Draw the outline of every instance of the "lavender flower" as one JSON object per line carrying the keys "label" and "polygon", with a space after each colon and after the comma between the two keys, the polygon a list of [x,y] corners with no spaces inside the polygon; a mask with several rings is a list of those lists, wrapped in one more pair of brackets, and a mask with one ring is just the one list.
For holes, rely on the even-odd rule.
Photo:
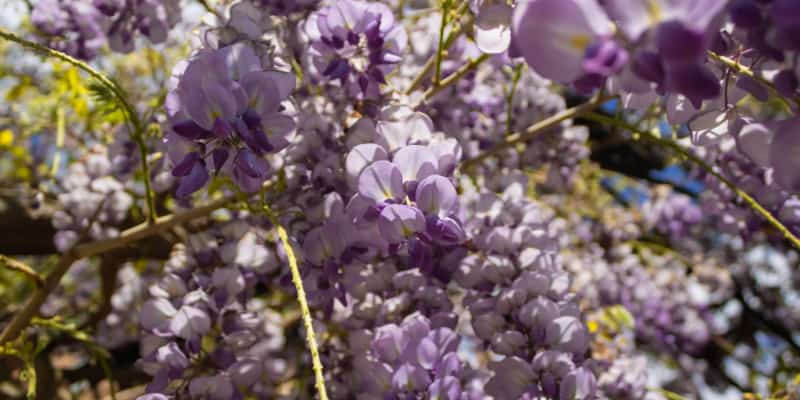
{"label": "lavender flower", "polygon": [[171,121],[170,132],[165,139],[174,168],[172,172],[179,180],[176,196],[182,199],[201,189],[209,180],[211,175],[228,175],[244,192],[256,192],[271,173],[269,163],[263,158],[266,154],[276,152],[288,146],[287,136],[294,132],[295,120],[287,111],[286,101],[295,87],[295,77],[289,73],[264,69],[252,48],[244,44],[236,44],[217,50],[201,50],[188,63],[176,69],[175,84],[168,97],[167,106]]}
{"label": "lavender flower", "polygon": [[[243,221],[237,221],[217,229],[192,236],[187,245],[178,247],[165,267],[165,273],[158,283],[150,288],[151,299],[142,305],[140,316],[141,326],[145,333],[139,366],[154,378],[147,388],[147,393],[162,393],[180,397],[228,399],[246,395],[271,396],[275,383],[286,374],[285,363],[275,353],[282,345],[282,328],[273,313],[260,302],[251,298],[257,281],[266,282],[278,266],[274,253],[263,244],[264,234]],[[189,383],[178,387],[169,383],[179,378]]]}
{"label": "lavender flower", "polygon": [[162,43],[166,40],[169,30],[175,26],[180,18],[179,0],[44,0],[37,3],[32,13],[32,21],[39,31],[49,36],[51,46],[82,59],[91,59],[97,56],[100,47],[107,41],[113,51],[127,53],[133,51],[135,44],[135,34],[140,33],[148,38],[154,44]]}
{"label": "lavender flower", "polygon": [[407,38],[405,30],[395,22],[392,12],[386,5],[354,0],[344,0],[319,10],[310,16],[305,27],[311,43],[310,55],[317,74],[322,79],[328,81],[337,80],[350,96],[357,98],[378,98],[381,93],[380,86],[386,83],[386,76],[393,71],[405,50]]}
{"label": "lavender flower", "polygon": [[546,78],[566,83],[575,82],[578,88],[587,91],[600,86],[607,77],[619,71],[627,62],[627,52],[611,39],[611,24],[603,9],[593,0],[528,0],[520,3],[514,11],[513,24],[514,47],[539,74]]}
{"label": "lavender flower", "polygon": [[98,240],[112,238],[119,234],[122,223],[127,219],[129,210],[133,205],[133,199],[122,183],[112,176],[112,165],[104,151],[97,147],[93,152],[89,153],[82,162],[72,164],[63,180],[64,192],[59,195],[58,199],[63,208],[53,215],[53,225],[57,230],[54,240],[58,251],[65,252],[80,241],[88,239]]}
{"label": "lavender flower", "polygon": [[55,0],[43,0],[37,2],[31,16],[31,21],[38,30],[48,36],[48,44],[54,48],[82,59],[91,59],[95,57],[106,40],[100,22],[101,14],[86,0],[71,1]]}

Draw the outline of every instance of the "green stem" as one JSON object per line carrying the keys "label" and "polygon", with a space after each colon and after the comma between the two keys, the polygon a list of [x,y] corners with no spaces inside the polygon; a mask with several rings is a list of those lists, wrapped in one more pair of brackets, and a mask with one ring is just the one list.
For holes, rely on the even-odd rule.
{"label": "green stem", "polygon": [[[756,80],[770,90],[771,93],[783,103],[790,110],[792,110],[791,105],[787,99],[778,92],[773,83],[762,77],[746,66],[743,65],[731,58],[719,55],[711,51],[708,52],[710,58],[726,66],[735,72],[749,77]],[[800,99],[796,96],[788,100],[793,100],[796,106],[800,107]]]}
{"label": "green stem", "polygon": [[657,137],[621,120],[615,119],[601,114],[593,113],[589,113],[584,117],[598,122],[605,123],[630,131],[634,134],[634,139],[642,139],[666,148],[670,149],[694,163],[708,173],[715,177],[733,192],[741,199],[754,211],[761,216],[784,236],[795,248],[800,249],[800,240],[785,226],[751,196],[745,192],[724,176],[718,172],[713,167],[672,140],[667,140]]}
{"label": "green stem", "polygon": [[154,202],[149,180],[149,174],[146,157],[147,151],[142,137],[144,130],[144,126],[133,106],[129,103],[123,90],[114,82],[109,78],[86,63],[62,52],[50,48],[46,46],[23,38],[7,30],[0,28],[0,38],[18,43],[24,47],[40,53],[48,57],[56,58],[66,62],[87,73],[110,91],[122,107],[124,113],[133,126],[131,134],[139,147],[142,158],[142,165],[147,193],[146,193],[149,211],[148,218],[148,222],[153,223],[157,218],[155,210],[153,206]]}
{"label": "green stem", "polygon": [[301,309],[302,317],[306,332],[306,339],[312,359],[312,366],[315,376],[315,384],[320,400],[327,400],[327,396],[323,371],[323,367],[319,355],[319,350],[313,325],[311,314],[294,250],[289,240],[288,235],[285,229],[280,223],[277,218],[268,206],[264,204],[264,211],[275,227],[285,250],[292,276],[292,281],[297,292],[298,301]]}
{"label": "green stem", "polygon": [[[424,80],[434,68],[436,64],[438,52],[431,56],[428,60],[421,71],[415,78],[405,92],[407,95],[412,93],[422,84]],[[447,51],[455,41],[464,31],[464,27],[468,25],[470,20],[468,20],[461,24],[456,25],[448,35],[444,43],[444,51]]]}
{"label": "green stem", "polygon": [[56,111],[56,150],[53,156],[53,161],[50,173],[52,177],[56,177],[60,168],[61,156],[62,156],[61,151],[64,146],[66,132],[64,111],[63,107],[59,106]]}
{"label": "green stem", "polygon": [[463,66],[458,70],[448,76],[440,82],[435,84],[424,93],[420,103],[428,100],[444,89],[450,86],[458,81],[468,73],[476,68],[485,61],[489,59],[490,55],[488,54],[482,54],[481,56],[475,59],[470,59],[468,63]]}
{"label": "green stem", "polygon": [[440,81],[441,77],[441,66],[444,50],[445,43],[445,39],[444,34],[448,23],[447,18],[449,12],[450,4],[450,0],[444,0],[443,2],[439,33],[439,39],[437,51],[436,56],[435,71],[434,80],[434,85],[438,85]]}
{"label": "green stem", "polygon": [[524,132],[520,132],[509,135],[501,142],[486,151],[475,157],[464,161],[459,167],[462,171],[466,171],[475,166],[484,160],[496,154],[505,149],[527,141],[550,128],[557,125],[566,120],[580,116],[589,112],[599,105],[606,98],[602,96],[598,96],[591,100],[583,104],[562,111],[530,126]]}
{"label": "green stem", "polygon": [[513,109],[513,103],[516,90],[520,79],[522,75],[522,71],[525,65],[521,63],[514,68],[514,70],[507,98],[506,132],[506,136],[512,135]]}
{"label": "green stem", "polygon": [[148,210],[148,224],[154,224],[158,218],[155,206],[154,193],[152,189],[150,177],[149,166],[147,160],[147,149],[141,134],[137,135],[134,135],[134,140],[136,141],[141,160],[143,177],[146,191],[146,198]]}
{"label": "green stem", "polygon": [[0,254],[0,265],[4,266],[11,270],[16,271],[22,274],[32,281],[38,287],[42,287],[44,284],[44,279],[35,271],[31,267],[24,263],[7,256]]}

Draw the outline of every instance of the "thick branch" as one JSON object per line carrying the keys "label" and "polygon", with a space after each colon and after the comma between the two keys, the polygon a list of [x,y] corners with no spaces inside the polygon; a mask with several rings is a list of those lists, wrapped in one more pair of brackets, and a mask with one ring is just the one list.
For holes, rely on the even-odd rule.
{"label": "thick branch", "polygon": [[591,111],[595,108],[602,102],[603,98],[598,97],[593,100],[560,112],[541,121],[527,128],[524,132],[520,132],[508,135],[504,141],[497,144],[488,150],[473,158],[465,161],[459,166],[461,170],[465,171],[475,166],[487,158],[495,155],[505,149],[530,140],[539,134],[563,122],[563,121],[581,116]]}
{"label": "thick branch", "polygon": [[78,245],[63,255],[55,267],[47,276],[42,287],[35,292],[22,309],[14,317],[0,335],[0,344],[16,339],[24,328],[28,325],[48,296],[58,285],[73,263],[83,258],[92,256],[126,247],[138,241],[163,232],[182,223],[205,216],[233,200],[235,196],[225,196],[206,205],[183,213],[166,216],[159,218],[152,224],[146,223],[138,225],[123,232],[119,237],[82,244]]}

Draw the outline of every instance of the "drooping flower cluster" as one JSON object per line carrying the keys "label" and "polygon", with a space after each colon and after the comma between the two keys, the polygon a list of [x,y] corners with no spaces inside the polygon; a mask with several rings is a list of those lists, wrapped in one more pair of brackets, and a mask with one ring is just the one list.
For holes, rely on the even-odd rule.
{"label": "drooping flower cluster", "polygon": [[444,140],[433,135],[430,119],[422,113],[414,113],[405,108],[384,110],[384,118],[376,123],[365,117],[353,127],[353,135],[360,135],[366,143],[356,144],[344,160],[341,178],[349,189],[341,194],[351,198],[346,204],[338,197],[328,197],[324,222],[306,233],[303,243],[306,261],[313,266],[324,267],[328,276],[335,275],[340,266],[354,261],[369,262],[375,257],[391,257],[398,256],[407,260],[403,268],[418,268],[426,274],[441,274],[436,261],[462,248],[467,238],[456,214],[458,210],[458,196],[450,177],[461,154],[460,149],[454,140]]}
{"label": "drooping flower cluster", "polygon": [[54,239],[57,250],[65,252],[81,241],[106,239],[118,236],[122,225],[127,219],[134,200],[126,190],[125,185],[114,177],[110,160],[104,150],[98,147],[81,161],[71,164],[62,181],[64,192],[58,195],[58,200],[63,208],[53,215],[53,225],[57,231]]}
{"label": "drooping flower cluster", "polygon": [[291,105],[286,102],[295,87],[295,77],[291,73],[265,69],[252,48],[242,43],[215,50],[201,50],[186,63],[177,67],[167,102],[167,109],[170,119],[170,132],[165,138],[170,158],[174,165],[172,172],[179,180],[176,194],[177,198],[185,198],[204,187],[213,175],[229,176],[242,191],[251,193],[259,190],[262,184],[272,172],[264,155],[280,151],[288,145],[287,136],[295,131],[295,121],[290,112]]}
{"label": "drooping flower cluster", "polygon": [[145,333],[140,364],[143,370],[154,377],[147,389],[147,393],[163,393],[179,397],[204,398],[224,400],[250,394],[268,396],[285,372],[285,362],[275,355],[282,345],[283,337],[282,328],[265,304],[252,298],[256,285],[259,281],[268,282],[269,277],[278,267],[278,261],[274,253],[264,245],[264,233],[243,221],[236,221],[211,231],[191,236],[187,244],[178,246],[165,267],[165,273],[159,282],[150,288],[151,299],[144,303],[140,312],[141,326]]}
{"label": "drooping flower cluster", "polygon": [[406,46],[407,38],[404,28],[396,22],[390,8],[381,3],[352,0],[342,0],[317,11],[308,18],[304,29],[311,42],[310,54],[315,72],[323,81],[337,81],[350,97],[377,99],[381,93],[381,85],[386,84],[386,76],[393,71],[400,60]]}
{"label": "drooping flower cluster", "polygon": [[147,37],[151,43],[158,44],[166,41],[169,30],[177,24],[180,18],[179,0],[44,0],[36,3],[32,13],[32,21],[38,30],[48,36],[50,43],[60,50],[83,59],[91,59],[97,56],[99,49],[107,42],[113,51],[128,53],[134,50],[136,35],[140,34]]}
{"label": "drooping flower cluster", "polygon": [[[620,254],[609,255],[610,261],[596,260],[593,272],[581,267],[582,274],[593,274],[593,285],[584,284],[587,291],[583,296],[603,306],[620,304],[630,311],[636,320],[636,332],[637,340],[662,349],[666,352],[674,352],[690,354],[698,354],[709,344],[713,330],[711,323],[711,315],[706,309],[712,299],[693,298],[689,291],[681,286],[688,285],[683,266],[666,264],[662,270],[649,270],[635,254],[625,253],[625,248],[620,248]],[[573,269],[577,272],[580,264],[575,264]]]}
{"label": "drooping flower cluster", "polygon": [[461,338],[448,327],[433,328],[426,318],[418,314],[411,314],[399,324],[390,324],[378,327],[374,332],[356,332],[352,343],[353,365],[353,395],[383,398],[390,396],[394,398],[457,399],[475,399],[484,397],[481,391],[463,387],[467,374],[463,373],[465,367],[457,352]]}
{"label": "drooping flower cluster", "polygon": [[96,57],[105,40],[104,34],[98,20],[101,14],[87,1],[42,0],[37,2],[31,20],[35,27],[41,32],[49,36],[49,46],[82,59],[91,59]]}
{"label": "drooping flower cluster", "polygon": [[136,34],[141,34],[148,38],[150,42],[156,44],[166,41],[169,30],[176,25],[180,18],[180,0],[93,0],[92,5],[107,18],[105,33],[111,49],[118,52],[128,53],[134,50]]}
{"label": "drooping flower cluster", "polygon": [[683,236],[689,233],[692,228],[699,223],[702,216],[702,209],[688,196],[671,192],[667,194],[659,197],[645,206],[652,207],[646,214],[653,219],[652,223],[658,231],[667,236],[673,240],[678,240]]}
{"label": "drooping flower cluster", "polygon": [[545,211],[524,197],[527,185],[524,181],[510,184],[502,195],[491,193],[475,194],[470,205],[467,227],[474,235],[474,243],[480,253],[466,257],[455,277],[456,282],[471,290],[464,302],[470,312],[472,329],[490,350],[506,357],[492,368],[496,375],[487,383],[486,392],[498,398],[519,398],[525,395],[533,397],[539,396],[584,399],[592,398],[596,390],[596,378],[585,363],[591,338],[582,321],[578,305],[569,293],[570,277],[561,266],[558,252],[557,225]]}

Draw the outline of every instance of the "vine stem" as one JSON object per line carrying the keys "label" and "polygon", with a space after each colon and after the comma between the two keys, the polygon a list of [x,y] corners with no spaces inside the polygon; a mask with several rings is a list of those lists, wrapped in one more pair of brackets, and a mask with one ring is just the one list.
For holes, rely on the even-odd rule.
{"label": "vine stem", "polygon": [[466,74],[475,69],[484,62],[489,59],[490,55],[488,54],[483,54],[475,59],[470,59],[469,62],[445,78],[441,82],[436,83],[425,92],[419,102],[413,108],[417,107],[437,94],[442,90],[452,85],[457,82],[466,75]]}
{"label": "vine stem", "polygon": [[296,289],[306,333],[306,339],[312,359],[312,366],[315,376],[315,384],[320,400],[326,400],[328,399],[326,390],[322,364],[319,355],[319,349],[313,325],[311,314],[294,250],[289,240],[286,229],[281,225],[277,218],[268,206],[264,204],[264,211],[276,229],[286,253],[292,276],[292,281]]}
{"label": "vine stem", "polygon": [[437,49],[435,60],[435,64],[434,85],[438,85],[441,79],[441,66],[445,44],[444,42],[445,38],[444,34],[448,23],[447,17],[450,10],[450,4],[449,0],[444,0],[443,2],[439,33],[439,43]]}
{"label": "vine stem", "polygon": [[24,263],[7,256],[0,254],[0,264],[11,270],[16,271],[24,275],[29,279],[34,282],[37,287],[42,287],[44,284],[44,279],[35,271],[31,267]]}
{"label": "vine stem", "polygon": [[[791,111],[792,107],[788,100],[778,92],[773,83],[762,77],[746,66],[733,59],[717,54],[709,50],[708,54],[710,58],[724,65],[731,70],[735,72],[749,77],[756,80],[770,90],[770,92],[783,102]],[[795,96],[790,99],[794,102],[797,107],[800,107],[800,98]]]}
{"label": "vine stem", "polygon": [[603,96],[597,96],[593,99],[583,104],[562,111],[536,123],[527,128],[524,132],[520,132],[509,135],[501,142],[475,157],[464,161],[459,167],[463,172],[475,166],[487,158],[492,156],[507,148],[529,140],[548,129],[559,124],[565,120],[581,116],[595,109],[603,101],[607,98]]}
{"label": "vine stem", "polygon": [[45,55],[62,60],[87,73],[112,93],[123,109],[124,113],[133,126],[131,135],[139,147],[146,190],[148,209],[148,223],[154,223],[157,217],[154,202],[154,197],[150,182],[150,175],[146,157],[147,151],[143,138],[144,126],[133,106],[128,102],[124,90],[109,78],[86,63],[67,54],[53,49],[46,46],[23,38],[7,30],[0,28],[0,38],[17,43],[24,47]]}
{"label": "vine stem", "polygon": [[589,113],[584,117],[601,123],[605,123],[630,131],[635,135],[635,139],[642,139],[669,149],[691,161],[708,173],[715,177],[733,192],[741,199],[754,211],[761,216],[771,225],[781,233],[795,248],[800,250],[800,240],[792,232],[751,196],[737,186],[730,180],[715,170],[715,168],[673,141],[660,138],[643,131],[637,127],[618,119],[595,113]]}
{"label": "vine stem", "polygon": [[519,81],[521,78],[522,74],[525,64],[519,63],[514,69],[512,75],[512,81],[510,85],[506,101],[507,102],[506,119],[506,130],[505,134],[507,136],[512,134],[514,97],[516,92]]}
{"label": "vine stem", "polygon": [[[412,93],[422,84],[424,80],[437,64],[440,65],[441,60],[439,57],[440,54],[448,50],[459,36],[463,33],[464,27],[471,22],[466,21],[462,24],[456,25],[444,41],[443,46],[439,46],[437,53],[431,56],[423,67],[419,74],[415,78],[405,92],[407,95]],[[455,12],[460,16],[465,10],[468,5],[465,1],[460,8]],[[440,80],[436,79],[433,84],[437,84]]]}

